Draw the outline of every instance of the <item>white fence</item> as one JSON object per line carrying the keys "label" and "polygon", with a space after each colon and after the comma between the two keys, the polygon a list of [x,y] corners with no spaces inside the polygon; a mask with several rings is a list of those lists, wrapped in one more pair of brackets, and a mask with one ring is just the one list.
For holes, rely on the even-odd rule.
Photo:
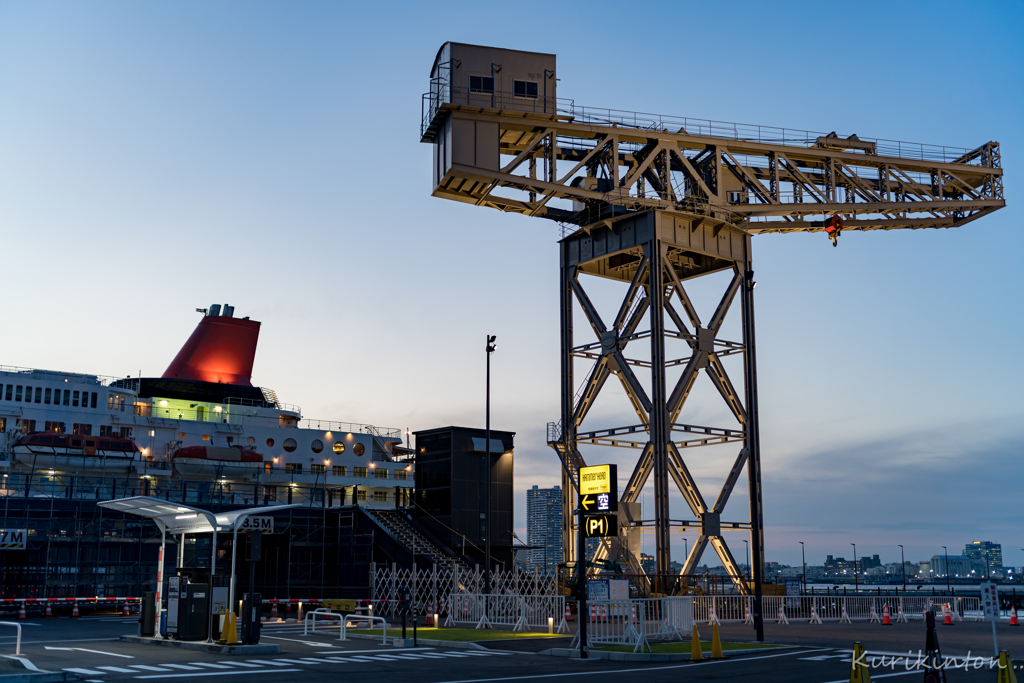
{"label": "white fence", "polygon": [[[408,589],[413,608],[421,612],[429,610],[444,616],[448,614],[446,599],[450,594],[484,594],[484,574],[482,569],[469,570],[458,564],[418,570],[405,570],[392,565],[375,565],[371,569],[371,598],[374,615],[397,615],[399,601],[403,587]],[[555,575],[513,570],[495,570],[491,576],[491,594],[510,596],[544,596],[555,597],[557,593],[557,581]],[[556,625],[562,617],[561,613],[556,616]]]}
{"label": "white fence", "polygon": [[[692,633],[694,621],[694,597],[673,597],[636,599],[614,601],[589,601],[587,619],[588,644],[622,644],[634,646],[634,652],[649,649],[649,640],[682,640]],[[570,647],[577,647],[579,640],[578,631]]]}
{"label": "white fence", "polygon": [[473,624],[475,628],[483,628],[489,626],[512,626],[515,631],[524,631],[536,627],[548,627],[550,618],[552,626],[558,624],[558,632],[568,632],[568,627],[564,620],[565,608],[565,598],[559,596],[537,595],[491,595],[460,593],[452,593],[449,598],[447,617],[444,626]]}
{"label": "white fence", "polygon": [[[762,600],[762,613],[765,621],[779,621],[779,608],[787,619],[810,621],[814,612],[821,621],[839,621],[843,619],[844,607],[847,617],[852,621],[872,619],[872,608],[878,619],[882,619],[885,605],[889,606],[891,619],[895,621],[901,611],[907,619],[923,619],[924,612],[933,609],[941,616],[942,605],[948,605],[955,620],[967,619],[980,620],[982,616],[979,597],[895,596],[764,596]],[[693,613],[696,623],[709,622],[712,608],[719,622],[742,622],[746,619],[747,611],[753,605],[751,596],[693,596]]]}

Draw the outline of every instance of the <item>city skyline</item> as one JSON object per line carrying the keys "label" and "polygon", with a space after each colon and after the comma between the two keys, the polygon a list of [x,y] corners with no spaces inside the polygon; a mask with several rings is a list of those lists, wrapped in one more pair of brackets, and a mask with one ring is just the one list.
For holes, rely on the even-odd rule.
{"label": "city skyline", "polygon": [[[313,417],[421,430],[453,424],[484,425],[484,334],[499,336],[492,362],[492,427],[517,432],[514,531],[526,535],[526,490],[561,484],[558,459],[545,442],[545,424],[559,416],[557,224],[437,200],[430,196],[430,148],[417,142],[421,98],[436,49],[447,40],[557,53],[560,95],[586,105],[969,147],[997,139],[1005,150],[1007,208],[961,229],[844,234],[837,249],[821,233],[754,238],[766,559],[796,565],[803,540],[808,556],[843,555],[853,541],[865,555],[926,557],[977,538],[1002,538],[1006,566],[1024,566],[1021,512],[1013,479],[1024,443],[1023,361],[1016,355],[968,351],[975,339],[1010,340],[1024,336],[1024,298],[1012,268],[993,267],[982,244],[1013,254],[1024,246],[1018,205],[1021,91],[1005,86],[1024,78],[1024,50],[1014,31],[1023,10],[1009,2],[958,9],[956,23],[939,11],[877,5],[891,24],[917,27],[895,46],[883,31],[861,37],[864,50],[910,64],[945,43],[993,56],[990,70],[957,61],[915,74],[912,88],[900,71],[809,63],[796,79],[790,69],[753,70],[786,34],[828,35],[821,27],[845,23],[853,6],[794,3],[782,8],[749,3],[732,17],[713,7],[655,3],[646,10],[662,24],[701,25],[685,55],[717,54],[716,60],[691,67],[724,84],[729,73],[757,76],[705,89],[688,68],[640,69],[639,64],[680,64],[680,48],[664,41],[637,44],[632,58],[596,68],[591,34],[617,5],[597,3],[593,16],[580,17],[577,8],[525,3],[552,15],[527,35],[509,37],[497,7],[441,19],[428,7],[309,2],[297,7],[260,3],[142,5],[102,2],[85,5],[0,2],[0,127],[0,223],[21,249],[4,270],[19,295],[0,334],[2,364],[112,375],[160,375],[195,325],[196,308],[227,301],[263,325],[253,380]],[[703,491],[719,487],[736,452],[722,448],[692,470]],[[630,416],[610,403],[596,405],[591,416],[614,426]],[[723,415],[694,400],[694,424],[717,424]],[[984,98],[949,97],[950,82],[967,83]],[[610,450],[588,452],[589,462],[618,462]],[[693,292],[698,308],[714,306],[709,292]],[[683,538],[673,534],[673,561],[683,558]],[[741,503],[722,518],[745,520]],[[670,514],[687,514],[677,494]]]}

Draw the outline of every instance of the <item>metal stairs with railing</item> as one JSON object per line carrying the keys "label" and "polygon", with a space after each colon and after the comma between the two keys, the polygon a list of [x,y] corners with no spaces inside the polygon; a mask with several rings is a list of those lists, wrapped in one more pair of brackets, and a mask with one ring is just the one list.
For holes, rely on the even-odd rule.
{"label": "metal stairs with railing", "polygon": [[428,557],[436,566],[449,566],[457,562],[466,569],[471,569],[461,559],[449,551],[443,549],[416,529],[404,514],[396,510],[388,510],[369,508],[363,509],[372,517],[394,538],[404,546],[411,554]]}

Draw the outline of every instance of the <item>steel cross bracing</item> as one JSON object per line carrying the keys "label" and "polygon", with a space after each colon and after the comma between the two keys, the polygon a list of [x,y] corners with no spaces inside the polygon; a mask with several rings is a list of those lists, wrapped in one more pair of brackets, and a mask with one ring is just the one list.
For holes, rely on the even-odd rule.
{"label": "steel cross bracing", "polygon": [[[721,328],[738,293],[748,292],[749,236],[729,228],[732,237],[725,248],[715,248],[706,256],[683,248],[673,234],[675,220],[694,222],[679,214],[670,217],[657,211],[614,221],[598,241],[604,244],[595,250],[593,241],[584,231],[562,241],[562,271],[563,421],[549,425],[548,440],[563,462],[564,508],[564,539],[575,539],[572,508],[578,468],[585,464],[579,445],[604,445],[643,450],[621,495],[620,509],[635,501],[654,472],[657,574],[669,574],[669,528],[696,529],[699,534],[681,571],[691,575],[709,542],[742,593],[748,588],[721,532],[723,528],[761,531],[755,520],[722,523],[721,515],[749,459],[748,410],[723,365],[722,356],[747,350],[746,344],[718,338]],[[680,453],[686,448],[735,442],[742,445],[713,505],[708,506]],[[688,425],[677,421],[702,369],[706,373],[739,425],[740,429]],[[579,428],[611,375],[616,375],[638,418],[640,424],[582,432]],[[713,316],[704,324],[683,285],[683,280],[725,270],[733,272]],[[594,272],[630,283],[620,304],[607,324],[587,293],[579,276]],[[696,520],[671,520],[668,514],[669,478],[679,490]],[[598,343],[574,345],[573,302],[579,306]],[[642,339],[651,340],[651,361],[639,363],[626,357],[627,345]],[[573,367],[575,358],[595,360],[579,391],[573,392]],[[665,339],[684,339],[690,353],[686,358],[670,359],[665,356]],[[635,573],[644,573],[624,542],[619,544],[617,557]],[[667,386],[665,369],[685,365],[672,387]],[[650,374],[650,394],[632,368]],[[610,550],[603,543],[596,556],[601,560]],[[566,546],[567,556],[576,557],[571,541]],[[697,259],[705,263],[703,268],[690,267]],[[637,331],[645,318],[649,329]],[[581,255],[581,247],[589,246],[589,255]]]}
{"label": "steel cross bracing", "polygon": [[644,127],[631,128],[628,117],[612,117],[605,123],[590,115],[539,114],[442,103],[433,113],[434,118],[498,124],[500,152],[508,163],[491,169],[452,162],[433,192],[435,196],[586,226],[623,213],[655,209],[680,210],[727,221],[752,233],[822,231],[829,216],[844,217],[843,230],[957,227],[1004,206],[999,144],[991,141],[972,150],[872,141],[799,132],[797,143],[792,131],[698,121],[661,117],[643,120]]}

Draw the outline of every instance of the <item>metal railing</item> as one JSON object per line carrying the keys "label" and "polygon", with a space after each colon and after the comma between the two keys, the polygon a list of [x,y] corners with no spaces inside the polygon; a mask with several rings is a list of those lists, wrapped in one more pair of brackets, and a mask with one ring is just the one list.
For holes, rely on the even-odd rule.
{"label": "metal railing", "polygon": [[5,626],[12,626],[17,629],[16,642],[16,649],[15,656],[20,656],[20,647],[22,632],[21,624],[13,622],[0,621],[0,625]]}
{"label": "metal railing", "polygon": [[510,626],[515,631],[525,631],[531,628],[548,626],[550,618],[554,624],[564,621],[565,607],[565,598],[561,596],[543,595],[492,595],[463,593],[452,593],[448,599],[448,611],[445,626],[460,624],[474,624],[476,628],[485,628],[489,626]]}
{"label": "metal railing", "polygon": [[[750,142],[808,147],[816,146],[820,137],[844,140],[851,136],[781,127],[720,121],[578,105],[572,99],[543,97],[525,98],[502,92],[471,92],[468,88],[454,87],[443,81],[434,85],[432,91],[422,94],[421,111],[421,136],[428,132],[441,105],[450,104],[552,114],[576,123],[590,124]],[[968,148],[908,142],[878,138],[854,137],[856,143],[874,143],[875,155],[951,163],[968,163],[983,165],[991,162]],[[866,149],[850,149],[857,153],[868,153]]]}

